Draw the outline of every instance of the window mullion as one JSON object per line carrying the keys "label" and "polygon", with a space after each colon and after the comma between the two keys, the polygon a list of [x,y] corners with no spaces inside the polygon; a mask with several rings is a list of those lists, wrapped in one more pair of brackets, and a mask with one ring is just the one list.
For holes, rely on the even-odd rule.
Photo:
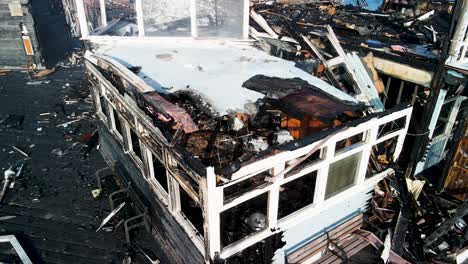
{"label": "window mullion", "polygon": [[144,24],[142,6],[142,0],[136,0],[136,1],[135,5],[137,18],[138,34],[139,37],[144,37],[145,35]]}
{"label": "window mullion", "polygon": [[191,23],[191,36],[194,37],[198,37],[197,20],[197,19],[196,0],[190,0],[190,5]]}
{"label": "window mullion", "polygon": [[107,26],[107,17],[105,4],[105,0],[99,0],[100,4],[101,21],[102,26]]}
{"label": "window mullion", "polygon": [[329,165],[335,154],[335,142],[332,142],[325,147],[325,153],[324,157],[325,161],[318,171],[317,174],[317,181],[315,195],[314,200],[314,204],[319,205],[323,204],[325,199],[326,186],[328,177]]}
{"label": "window mullion", "polygon": [[[268,221],[269,228],[275,228],[277,224],[279,201],[279,196],[280,184],[281,184],[284,177],[284,175],[283,175],[279,177],[281,178],[276,179],[269,193],[268,200],[268,209],[267,213]],[[276,175],[284,170],[285,166],[285,164],[283,163],[278,165],[273,168],[273,175]]]}

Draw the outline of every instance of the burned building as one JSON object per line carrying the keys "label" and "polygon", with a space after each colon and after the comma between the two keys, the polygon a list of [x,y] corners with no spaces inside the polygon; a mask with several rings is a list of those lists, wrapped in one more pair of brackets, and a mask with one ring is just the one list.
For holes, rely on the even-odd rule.
{"label": "burned building", "polygon": [[[99,124],[100,149],[109,164],[123,179],[123,192],[139,200],[140,219],[164,245],[175,263],[318,263],[340,261],[336,247],[350,257],[368,245],[360,228],[375,185],[381,180],[395,173],[393,166],[400,156],[409,127],[414,105],[431,85],[433,76],[428,67],[417,69],[390,58],[377,50],[370,64],[351,51],[330,26],[322,25],[315,21],[305,21],[271,9],[271,5],[258,5],[251,9],[248,1],[153,1],[98,1],[76,0],[76,8],[82,35],[87,44],[86,67]],[[334,7],[309,6],[301,9],[335,15]],[[453,107],[447,110],[450,117],[458,110],[464,97],[453,97]],[[273,27],[271,17],[286,19],[284,28]],[[372,30],[367,26],[353,31]],[[386,76],[382,86],[381,74]],[[310,29],[316,26],[322,31]]]}
{"label": "burned building", "polygon": [[[285,57],[296,56],[296,46],[311,48],[312,56],[306,50],[300,51],[310,65],[325,65],[326,70],[309,66],[309,71],[317,76],[326,75],[341,89],[353,92],[352,83],[364,78],[362,76],[354,77],[352,61],[342,59],[350,53],[362,59],[370,76],[369,83],[373,83],[383,107],[387,109],[403,102],[411,104],[415,108],[408,136],[412,139],[407,145],[406,162],[404,166],[414,167],[411,175],[420,174],[445,160],[451,161],[448,156],[450,141],[458,128],[463,130],[464,126],[462,109],[466,98],[466,56],[466,3],[458,0],[456,4],[443,2],[393,3],[384,1],[380,9],[385,12],[368,11],[354,7],[333,5],[324,3],[279,5],[259,4],[254,6],[255,22],[251,24],[253,35],[263,43],[266,50]],[[327,30],[323,29],[329,24],[337,35],[336,42],[329,38]],[[337,54],[334,47],[339,40],[347,54]],[[280,46],[276,39],[281,39]]]}

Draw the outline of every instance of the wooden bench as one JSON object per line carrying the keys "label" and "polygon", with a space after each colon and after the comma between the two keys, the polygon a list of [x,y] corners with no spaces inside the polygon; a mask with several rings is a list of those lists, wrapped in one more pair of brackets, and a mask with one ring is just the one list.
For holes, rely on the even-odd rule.
{"label": "wooden bench", "polygon": [[[357,235],[352,234],[353,232],[361,227],[363,222],[363,218],[362,214],[359,214],[341,224],[333,229],[329,230],[304,246],[298,250],[287,256],[287,263],[292,264],[319,263],[323,264],[340,263],[358,252],[368,245],[367,242]],[[334,250],[330,250],[331,247]]]}

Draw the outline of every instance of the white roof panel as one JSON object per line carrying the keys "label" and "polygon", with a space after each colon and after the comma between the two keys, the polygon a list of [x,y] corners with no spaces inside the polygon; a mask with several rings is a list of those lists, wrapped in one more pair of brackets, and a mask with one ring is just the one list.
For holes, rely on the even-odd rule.
{"label": "white roof panel", "polygon": [[160,39],[151,41],[141,40],[103,40],[97,43],[99,47],[93,52],[112,57],[126,66],[142,66],[139,76],[158,91],[171,93],[182,90],[191,90],[200,95],[213,106],[215,111],[222,115],[231,112],[244,112],[246,104],[253,103],[265,95],[242,87],[243,82],[258,74],[272,77],[287,78],[293,78],[298,77],[340,99],[357,103],[358,101],[351,96],[294,66],[294,62],[281,59],[270,55],[245,42],[227,42],[186,39]]}

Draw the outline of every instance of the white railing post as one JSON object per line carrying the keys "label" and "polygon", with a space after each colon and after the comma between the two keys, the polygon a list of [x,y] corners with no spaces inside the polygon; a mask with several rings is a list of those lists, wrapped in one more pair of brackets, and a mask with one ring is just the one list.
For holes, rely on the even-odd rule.
{"label": "white railing post", "polygon": [[89,36],[89,32],[84,4],[83,0],[76,0],[75,2],[76,6],[78,19],[80,27],[81,37],[84,38],[88,37]]}
{"label": "white railing post", "polygon": [[142,6],[142,0],[136,0],[136,10],[137,18],[138,32],[138,36],[140,37],[144,37],[145,35],[144,28],[144,24]]}
{"label": "white railing post", "polygon": [[105,4],[105,0],[99,0],[100,2],[100,6],[101,22],[102,26],[106,26],[107,24],[107,17]]}

